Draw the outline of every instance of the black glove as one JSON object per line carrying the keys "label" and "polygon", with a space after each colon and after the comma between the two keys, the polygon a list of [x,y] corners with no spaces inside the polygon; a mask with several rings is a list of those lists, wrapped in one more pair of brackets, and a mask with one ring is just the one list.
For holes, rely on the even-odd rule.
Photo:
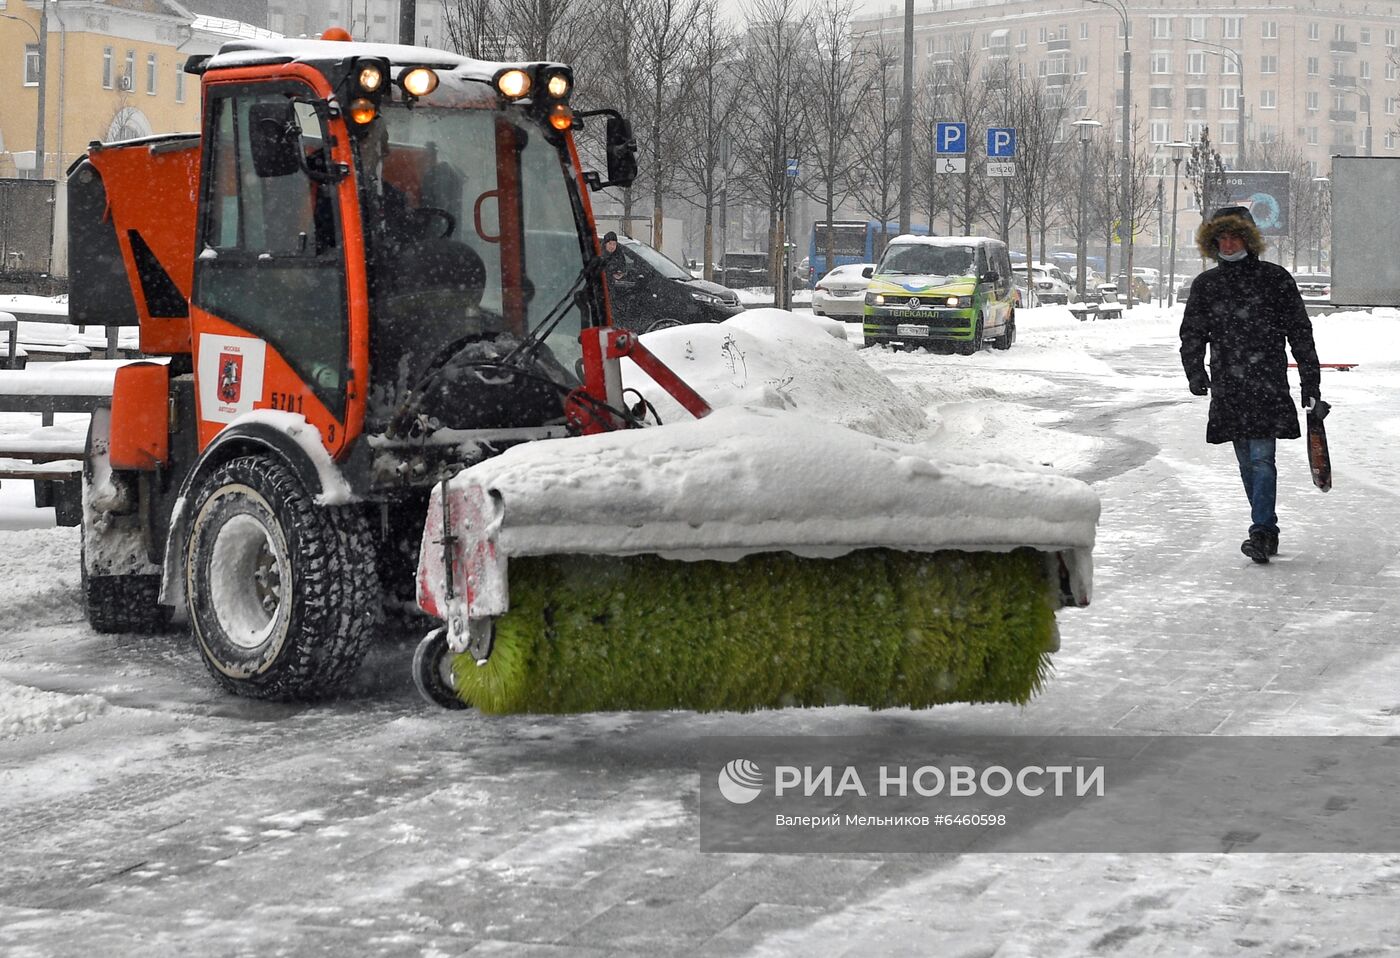
{"label": "black glove", "polygon": [[1313,386],[1303,385],[1301,392],[1302,405],[1304,409],[1308,408],[1310,401],[1314,403],[1320,401],[1320,390],[1318,386]]}
{"label": "black glove", "polygon": [[1192,394],[1198,396],[1204,396],[1209,392],[1209,379],[1194,379],[1189,382],[1189,389]]}

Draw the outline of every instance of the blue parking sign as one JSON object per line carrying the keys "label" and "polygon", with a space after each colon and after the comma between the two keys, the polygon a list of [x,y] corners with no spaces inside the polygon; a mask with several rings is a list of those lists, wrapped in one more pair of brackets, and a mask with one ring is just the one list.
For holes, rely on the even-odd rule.
{"label": "blue parking sign", "polygon": [[987,128],[987,147],[986,154],[988,158],[1007,158],[1015,156],[1016,134],[1015,128]]}
{"label": "blue parking sign", "polygon": [[967,125],[963,122],[938,122],[936,130],[936,137],[935,152],[940,155],[958,155],[965,154],[967,150]]}

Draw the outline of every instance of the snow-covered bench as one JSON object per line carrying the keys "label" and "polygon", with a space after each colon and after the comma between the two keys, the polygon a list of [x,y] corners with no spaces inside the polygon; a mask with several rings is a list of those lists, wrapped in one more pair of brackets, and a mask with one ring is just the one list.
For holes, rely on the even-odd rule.
{"label": "snow-covered bench", "polygon": [[61,526],[74,526],[81,522],[81,485],[82,463],[85,452],[85,436],[62,427],[44,427],[27,434],[0,435],[0,480],[33,481],[36,507],[54,506],[56,523]]}

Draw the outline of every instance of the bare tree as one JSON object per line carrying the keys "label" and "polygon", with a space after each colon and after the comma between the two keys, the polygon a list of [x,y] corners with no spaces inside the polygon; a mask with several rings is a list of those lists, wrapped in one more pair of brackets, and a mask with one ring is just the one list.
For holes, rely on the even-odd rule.
{"label": "bare tree", "polygon": [[649,180],[653,204],[652,245],[660,249],[663,241],[663,196],[672,181],[677,130],[673,119],[687,95],[685,83],[684,59],[692,45],[696,7],[692,0],[641,0],[633,26],[641,69],[649,92],[649,110],[646,141],[651,161]]}
{"label": "bare tree", "polygon": [[1281,137],[1259,145],[1251,155],[1251,165],[1260,170],[1288,172],[1290,182],[1287,216],[1288,232],[1274,238],[1278,245],[1280,263],[1286,255],[1291,257],[1292,269],[1296,271],[1299,250],[1312,250],[1319,208],[1316,199],[1316,185],[1312,183],[1311,166],[1305,153],[1290,141]]}
{"label": "bare tree", "polygon": [[749,17],[749,30],[740,67],[740,82],[748,91],[734,144],[739,157],[743,185],[751,196],[768,210],[770,271],[776,290],[786,284],[782,272],[783,245],[786,240],[786,210],[791,194],[791,179],[786,176],[786,159],[802,157],[807,143],[804,106],[808,94],[805,38],[807,34],[805,15],[795,0],[757,0]]}
{"label": "bare tree", "polygon": [[863,112],[874,78],[872,72],[864,67],[853,45],[851,34],[854,0],[825,0],[812,21],[811,41],[814,51],[811,66],[811,88],[815,94],[808,104],[808,127],[811,132],[811,146],[806,167],[814,174],[804,180],[803,191],[822,202],[827,226],[824,247],[828,269],[835,263],[835,237],[830,225],[836,209],[848,194],[852,175],[859,166],[861,158],[854,146],[857,123]]}
{"label": "bare tree", "polygon": [[682,196],[704,209],[703,260],[706,279],[714,279],[714,214],[716,203],[734,169],[735,153],[727,147],[742,86],[734,81],[732,53],[736,46],[736,33],[720,12],[719,0],[705,0],[696,8],[693,44],[685,86],[689,92],[676,116],[680,143],[685,147],[676,151],[676,182]]}
{"label": "bare tree", "polygon": [[1209,137],[1209,128],[1205,127],[1184,163],[1183,167],[1188,186],[1204,218],[1223,201],[1225,194],[1223,185],[1224,167],[1222,157],[1215,149]]}
{"label": "bare tree", "polygon": [[[1016,154],[1016,175],[1011,183],[1023,213],[1028,261],[1045,259],[1046,235],[1052,223],[1059,215],[1058,201],[1074,168],[1072,144],[1066,137],[1074,89],[1072,84],[1052,90],[1039,78],[1016,81],[1013,88],[1013,116],[1017,133]],[[1038,232],[1039,245],[1033,245],[1032,232]]]}
{"label": "bare tree", "polygon": [[506,60],[508,38],[504,12],[500,0],[455,0],[444,5],[444,22],[450,47],[461,55],[484,60]]}
{"label": "bare tree", "polygon": [[856,118],[851,143],[857,161],[851,172],[851,190],[859,210],[880,224],[880,239],[874,253],[877,258],[886,240],[886,227],[898,214],[901,182],[900,153],[894,145],[898,142],[902,116],[900,104],[901,76],[901,51],[894,46],[881,41],[872,49],[865,50],[859,64],[869,78],[865,105]]}

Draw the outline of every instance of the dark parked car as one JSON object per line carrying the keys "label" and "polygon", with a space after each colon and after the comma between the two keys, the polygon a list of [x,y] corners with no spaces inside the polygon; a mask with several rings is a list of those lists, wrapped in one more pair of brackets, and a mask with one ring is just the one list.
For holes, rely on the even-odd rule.
{"label": "dark parked car", "polygon": [[724,285],[731,289],[769,287],[773,285],[769,271],[769,258],[766,252],[727,252],[722,255],[720,266],[720,278]]}
{"label": "dark parked car", "polygon": [[665,327],[702,322],[719,322],[744,310],[734,291],[718,284],[695,278],[686,270],[652,247],[627,237],[619,237],[620,259],[608,266],[608,283],[615,325],[634,332],[642,333]]}
{"label": "dark parked car", "polygon": [[1318,315],[1333,311],[1331,300],[1331,274],[1305,273],[1296,273],[1294,278],[1309,315]]}

